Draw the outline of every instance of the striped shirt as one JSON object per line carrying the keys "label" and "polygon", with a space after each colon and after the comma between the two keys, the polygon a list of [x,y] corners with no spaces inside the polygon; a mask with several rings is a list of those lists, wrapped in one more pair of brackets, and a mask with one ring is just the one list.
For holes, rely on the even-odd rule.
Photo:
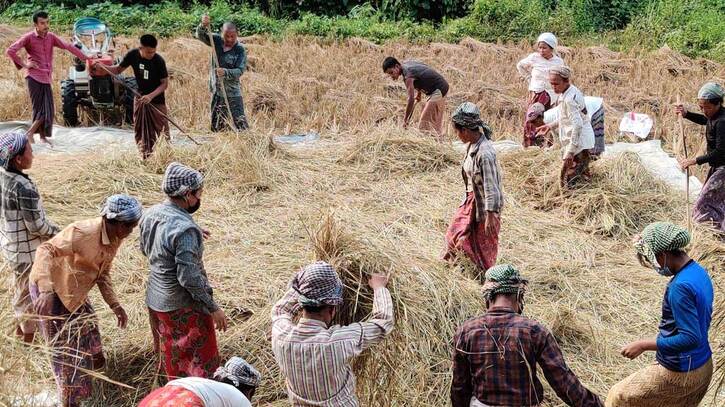
{"label": "striped shirt", "polygon": [[394,324],[392,299],[387,288],[379,288],[374,291],[373,311],[370,318],[366,321],[344,326],[336,325],[328,328],[323,321],[302,318],[296,325],[293,321],[295,315],[300,312],[301,306],[297,301],[297,294],[292,288],[275,305],[272,310],[272,348],[277,362],[286,378],[288,393],[291,404],[295,407],[321,406],[326,407],[355,407],[359,405],[355,392],[355,379],[350,365],[351,359],[369,347],[382,341],[384,337],[390,333]]}
{"label": "striped shirt", "polygon": [[9,170],[0,169],[0,245],[4,259],[13,263],[32,264],[34,259],[36,250],[41,243],[58,233],[61,229],[47,218],[39,195],[35,185],[26,174]]}
{"label": "striped shirt", "polygon": [[[488,140],[483,134],[475,144],[469,144],[462,168],[462,175],[467,191],[471,186],[474,193],[475,202],[476,220],[483,221],[486,211],[497,212],[501,212],[504,201],[502,189],[500,172],[498,167],[496,153],[490,140]],[[466,168],[466,160],[471,160],[473,164]],[[467,172],[472,174],[471,181]]]}

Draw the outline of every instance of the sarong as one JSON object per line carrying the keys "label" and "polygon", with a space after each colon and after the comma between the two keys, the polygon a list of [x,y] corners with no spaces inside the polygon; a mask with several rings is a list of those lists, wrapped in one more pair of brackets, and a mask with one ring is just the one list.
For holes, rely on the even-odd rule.
{"label": "sarong", "polygon": [[561,174],[561,180],[562,186],[571,187],[582,180],[589,180],[591,177],[589,166],[591,159],[589,152],[589,150],[584,150],[575,155],[571,165],[567,167],[564,163],[562,167]]}
{"label": "sarong", "polygon": [[472,214],[475,210],[474,193],[468,191],[465,201],[457,210],[446,233],[445,239],[446,241],[447,251],[443,258],[446,260],[452,260],[462,251],[470,260],[484,272],[488,269],[496,264],[498,248],[498,240],[500,228],[500,219],[496,216],[493,227],[494,231],[490,234],[486,233],[483,221],[477,222],[471,225],[472,218]]}
{"label": "sarong", "polygon": [[[63,305],[58,296],[54,294],[50,315],[41,317],[40,325],[41,331],[52,350],[51,363],[55,378],[60,400],[65,401],[72,405],[79,405],[81,401],[90,397],[92,390],[91,377],[82,370],[92,370],[94,366],[94,360],[103,360],[101,339],[93,307],[87,302],[72,313]],[[31,297],[35,303],[39,296],[38,286],[31,283],[30,288]]]}
{"label": "sarong", "polygon": [[205,407],[204,402],[195,393],[180,386],[168,385],[163,387],[158,388],[147,395],[140,403],[137,407]]}
{"label": "sarong", "polygon": [[[218,93],[214,93],[211,102],[211,131],[216,132],[231,129],[230,123],[228,121],[228,114],[226,105],[223,96]],[[228,97],[231,113],[233,117],[234,123],[238,130],[244,130],[249,128],[244,109],[242,96],[238,96],[234,97]]]}
{"label": "sarong", "polygon": [[37,322],[31,317],[35,314],[29,289],[29,276],[32,264],[12,263],[5,260],[3,269],[9,273],[8,279],[9,285],[13,290],[12,304],[17,325],[23,334],[31,334],[37,332]]}
{"label": "sarong", "polygon": [[[532,146],[547,147],[553,145],[553,139],[551,134],[540,136],[536,136],[536,126],[524,119],[524,129],[523,146],[528,147]],[[535,103],[540,103],[544,105],[545,110],[549,110],[551,107],[551,99],[549,94],[546,90],[538,93],[531,91],[529,94],[527,109]]]}
{"label": "sarong", "polygon": [[711,171],[694,205],[693,212],[693,220],[700,223],[709,223],[721,232],[725,233],[725,165]]}
{"label": "sarong", "polygon": [[443,118],[445,110],[446,100],[440,90],[435,90],[428,98],[420,116],[419,124],[419,128],[421,131],[433,133],[441,141],[443,137]]}
{"label": "sarong", "polygon": [[38,130],[38,132],[42,138],[48,138],[52,137],[52,130],[54,118],[54,106],[53,95],[51,85],[39,82],[28,76],[26,79],[32,106],[32,123],[40,119],[42,123]]}
{"label": "sarong", "polygon": [[636,372],[613,386],[609,391],[605,405],[607,407],[663,407],[667,406],[686,407],[696,407],[705,396],[712,377],[713,369],[713,364],[711,359],[706,364],[695,370],[688,372],[675,372],[667,369],[658,364],[652,365]]}
{"label": "sarong", "polygon": [[134,124],[135,140],[143,159],[147,159],[153,152],[154,148],[159,136],[163,134],[167,140],[170,138],[168,120],[162,115],[167,115],[167,109],[165,104],[152,104],[156,109],[147,104],[140,103],[137,97],[134,101]]}
{"label": "sarong", "polygon": [[211,378],[213,374],[219,365],[220,361],[213,321],[210,315],[189,307],[169,312],[160,312],[149,309],[154,338],[158,338],[158,346],[163,367],[169,380],[185,377],[194,377]]}
{"label": "sarong", "polygon": [[604,126],[605,122],[604,109],[603,105],[591,116],[591,122],[594,134],[595,140],[595,147],[589,150],[590,154],[596,158],[604,152],[605,148],[605,128]]}

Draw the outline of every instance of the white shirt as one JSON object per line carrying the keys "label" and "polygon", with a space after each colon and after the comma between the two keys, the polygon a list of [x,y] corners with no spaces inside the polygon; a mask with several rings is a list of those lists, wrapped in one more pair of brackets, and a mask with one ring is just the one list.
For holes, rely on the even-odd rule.
{"label": "white shirt", "polygon": [[525,78],[529,80],[529,90],[538,93],[546,90],[553,94],[549,80],[549,70],[556,66],[561,66],[565,65],[563,59],[554,54],[550,60],[543,57],[538,53],[532,53],[517,63],[517,71]]}
{"label": "white shirt", "polygon": [[178,386],[190,391],[199,397],[203,402],[205,407],[252,407],[252,405],[245,395],[233,386],[228,384],[209,379],[194,377],[185,377],[187,378],[176,379],[168,382],[166,386]]}
{"label": "white shirt", "polygon": [[559,138],[561,143],[564,148],[564,154],[570,153],[575,155],[584,150],[592,149],[595,144],[594,133],[586,106],[584,96],[580,90],[571,84],[568,89],[562,94],[557,94],[554,103],[560,110],[560,117],[558,121],[551,124],[559,127]]}

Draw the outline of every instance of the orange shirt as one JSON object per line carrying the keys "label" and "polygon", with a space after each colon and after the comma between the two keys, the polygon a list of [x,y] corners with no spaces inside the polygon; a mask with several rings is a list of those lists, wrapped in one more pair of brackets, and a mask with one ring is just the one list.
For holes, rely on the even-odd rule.
{"label": "orange shirt", "polygon": [[89,292],[93,285],[97,285],[106,303],[112,308],[120,303],[113,289],[110,274],[111,265],[121,241],[111,242],[107,234],[103,217],[73,222],[55,236],[38,247],[29,282],[37,284],[40,292],[55,292],[65,307],[72,312],[79,308],[86,300]]}

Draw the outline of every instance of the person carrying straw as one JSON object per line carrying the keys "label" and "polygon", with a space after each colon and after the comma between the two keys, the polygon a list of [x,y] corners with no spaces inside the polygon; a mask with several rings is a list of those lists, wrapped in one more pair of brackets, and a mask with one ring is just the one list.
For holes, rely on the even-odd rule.
{"label": "person carrying straw", "polygon": [[453,407],[526,406],[538,406],[545,402],[543,387],[537,376],[539,366],[551,387],[566,405],[580,407],[601,407],[602,403],[598,396],[583,386],[577,377],[566,364],[561,350],[554,337],[547,328],[535,320],[522,316],[528,283],[512,265],[502,264],[486,270],[483,291],[487,310],[482,316],[473,318],[463,323],[458,329],[453,340],[453,377],[451,387],[451,401]]}
{"label": "person carrying straw", "polygon": [[[388,278],[379,274],[371,276],[368,282],[374,293],[372,312],[369,320],[345,326],[333,325],[338,309],[343,303],[343,284],[334,268],[326,262],[315,262],[305,267],[295,274],[286,293],[272,308],[272,350],[282,373],[286,379],[289,400],[293,407],[313,406],[342,406],[357,407],[359,403],[355,390],[355,378],[351,367],[352,359],[368,348],[380,342],[392,331],[394,323],[392,298],[387,288]],[[298,322],[294,323],[296,316],[301,316]]]}
{"label": "person carrying straw", "polygon": [[465,102],[456,109],[452,117],[453,127],[460,140],[468,145],[461,172],[466,193],[464,201],[457,210],[446,233],[446,249],[443,259],[452,260],[462,251],[483,272],[495,264],[498,251],[498,240],[500,229],[500,215],[503,208],[504,200],[496,152],[491,141],[492,131],[488,125],[482,121],[478,107],[470,102]]}
{"label": "person carrying straw", "polygon": [[125,195],[112,195],[106,199],[99,217],[72,223],[51,239],[39,246],[30,276],[30,291],[40,322],[42,332],[51,349],[51,364],[58,390],[59,400],[67,407],[80,406],[82,401],[90,397],[92,390],[91,376],[85,371],[101,369],[105,363],[95,311],[88,298],[89,293],[93,286],[97,286],[104,300],[114,313],[120,328],[126,328],[128,317],[114,291],[110,274],[112,263],[123,240],[129,236],[138,223],[143,209],[135,198]]}
{"label": "person carrying straw", "polygon": [[0,246],[4,262],[3,268],[9,273],[9,283],[12,293],[12,302],[16,323],[15,334],[27,343],[32,343],[38,324],[29,317],[32,313],[32,302],[29,290],[29,277],[38,246],[43,242],[57,234],[61,229],[47,217],[36,185],[25,171],[31,168],[33,163],[33,149],[29,138],[24,132],[12,132],[0,136]]}
{"label": "person carrying straw", "polygon": [[130,66],[132,67],[140,95],[134,98],[134,112],[133,116],[134,124],[135,140],[142,157],[145,160],[152,154],[159,136],[163,135],[166,139],[170,138],[168,117],[165,95],[169,83],[168,72],[165,61],[157,52],[158,41],[152,34],[145,34],[140,37],[140,46],[128,52],[118,65],[104,68],[116,76]]}
{"label": "person carrying straw", "polygon": [[210,63],[209,89],[212,93],[211,106],[211,131],[218,132],[225,129],[242,130],[249,128],[244,108],[240,78],[245,71],[247,59],[245,49],[238,41],[238,34],[236,25],[231,22],[225,22],[222,27],[221,35],[209,32],[210,20],[209,15],[204,15],[200,25],[196,28],[195,37],[212,48],[213,53]]}
{"label": "person carrying straw", "polygon": [[667,222],[655,222],[645,227],[641,234],[635,237],[634,244],[638,259],[643,266],[652,269],[659,275],[670,278],[664,294],[659,332],[656,338],[639,340],[626,345],[621,351],[622,355],[630,359],[635,359],[646,351],[656,351],[656,363],[643,368],[616,384],[610,389],[606,403],[606,407],[659,407],[664,406],[697,407],[706,394],[713,374],[712,352],[707,338],[712,318],[714,294],[712,281],[706,270],[694,260],[690,258],[684,250],[691,240],[690,234],[683,228]]}
{"label": "person carrying straw", "polygon": [[219,364],[218,346],[214,328],[224,332],[227,327],[227,316],[213,299],[213,290],[209,283],[203,261],[203,240],[210,235],[196,223],[192,216],[200,207],[203,190],[203,176],[199,171],[173,161],[166,169],[162,183],[162,190],[168,197],[166,201],[147,210],[140,223],[140,246],[142,254],[148,259],[150,271],[146,293],[146,304],[149,309],[151,327],[154,340],[154,350],[160,353],[162,365],[169,380],[182,377],[211,377]]}
{"label": "person carrying straw", "polygon": [[709,164],[709,169],[706,181],[695,204],[692,216],[694,221],[704,223],[709,223],[721,232],[725,234],[725,109],[723,105],[725,90],[719,83],[709,82],[702,86],[698,93],[698,105],[703,114],[689,112],[681,105],[676,106],[676,112],[695,124],[706,125],[705,134],[707,145],[706,153],[696,158],[684,158],[679,161],[680,165],[683,170],[691,166]]}

